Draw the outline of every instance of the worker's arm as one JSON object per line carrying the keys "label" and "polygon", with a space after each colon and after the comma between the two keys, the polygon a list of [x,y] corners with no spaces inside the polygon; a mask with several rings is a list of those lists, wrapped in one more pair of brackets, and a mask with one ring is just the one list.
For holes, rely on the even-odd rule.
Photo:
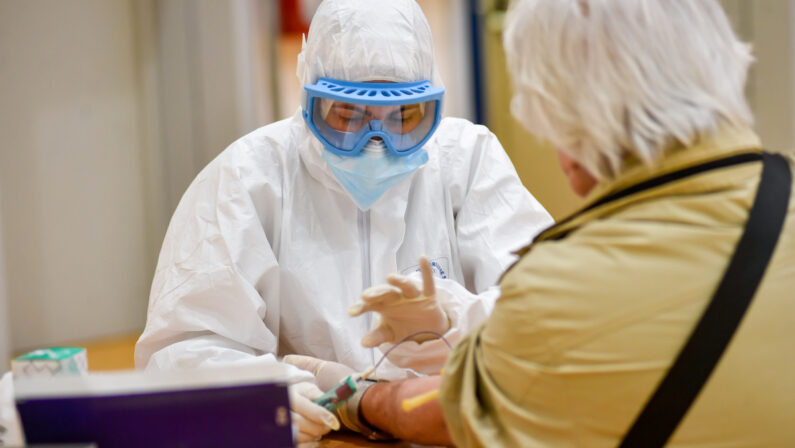
{"label": "worker's arm", "polygon": [[409,412],[405,412],[401,406],[403,400],[418,396],[439,388],[441,381],[440,375],[393,382],[379,382],[368,389],[362,398],[360,405],[360,415],[369,425],[391,434],[400,439],[426,445],[452,445],[438,399],[434,399],[423,405],[417,407]]}

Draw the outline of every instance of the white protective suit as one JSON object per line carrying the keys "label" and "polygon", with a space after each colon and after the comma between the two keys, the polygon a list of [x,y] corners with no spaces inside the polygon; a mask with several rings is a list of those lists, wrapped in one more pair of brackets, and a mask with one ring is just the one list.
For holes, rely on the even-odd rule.
{"label": "white protective suit", "polygon": [[[379,359],[385,346],[366,350],[359,341],[374,324],[372,316],[349,318],[347,310],[368,286],[385,282],[387,274],[416,272],[419,256],[425,254],[434,263],[438,298],[453,323],[445,337],[453,343],[490,313],[498,292],[494,282],[515,257],[509,252],[527,243],[540,230],[553,222],[548,214],[523,186],[500,143],[488,129],[461,119],[445,118],[425,147],[430,161],[379,199],[368,212],[361,212],[321,159],[322,146],[306,127],[299,110],[293,117],[261,128],[234,142],[198,175],[179,203],[166,235],[152,287],[146,328],[135,349],[138,368],[167,369],[226,363],[274,363],[278,356],[294,353],[340,362],[361,372]],[[412,0],[326,0],[318,9],[299,60],[298,75],[305,85],[322,76],[353,81],[377,78],[396,81],[435,80],[431,32],[419,6]],[[401,344],[389,358],[396,363],[427,374],[439,370],[449,350],[441,340]],[[402,378],[408,372],[387,361],[376,373],[383,378]],[[295,381],[307,374],[295,368]]]}

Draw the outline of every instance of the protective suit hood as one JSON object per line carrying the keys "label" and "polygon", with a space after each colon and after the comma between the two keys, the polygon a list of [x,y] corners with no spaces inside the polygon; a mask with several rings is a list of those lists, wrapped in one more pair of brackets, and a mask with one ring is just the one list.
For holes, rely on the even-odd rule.
{"label": "protective suit hood", "polygon": [[[430,27],[419,5],[413,0],[325,0],[318,8],[312,20],[308,34],[304,40],[301,52],[298,56],[297,73],[302,89],[301,95],[303,107],[303,85],[314,83],[321,77],[352,81],[365,81],[378,80],[400,82],[430,80],[434,86],[444,86],[434,66],[433,42]],[[314,178],[327,187],[342,190],[341,186],[321,157],[323,146],[304,124],[301,133],[300,153],[302,160]]]}
{"label": "protective suit hood", "polygon": [[298,55],[297,74],[302,86],[314,83],[321,77],[352,81],[381,80],[399,82],[406,82],[427,79],[440,88],[442,83],[434,67],[433,43],[430,27],[419,5],[413,0],[326,0],[318,8],[312,20],[308,34],[303,43],[302,52]]}

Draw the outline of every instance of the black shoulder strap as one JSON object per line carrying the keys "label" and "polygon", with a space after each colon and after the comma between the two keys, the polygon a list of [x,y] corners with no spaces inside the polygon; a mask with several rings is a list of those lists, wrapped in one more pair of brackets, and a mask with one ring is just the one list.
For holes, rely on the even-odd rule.
{"label": "black shoulder strap", "polygon": [[[535,243],[542,239],[546,234],[554,229],[558,229],[585,213],[608,203],[616,201],[640,192],[710,171],[762,160],[762,153],[756,152],[749,152],[734,155],[700,164],[661,175],[630,186],[626,188],[611,193],[599,199],[595,202],[576,212],[561,221],[554,224],[536,234],[531,243],[514,252],[519,258],[506,269],[498,280],[498,284],[504,277],[532,247]],[[566,238],[576,227],[558,233],[553,237],[544,239],[545,241],[552,240],[560,240]]]}
{"label": "black shoulder strap", "polygon": [[[710,171],[762,160],[762,154],[757,152],[742,153],[704,163],[658,176],[609,194],[582,209],[539,233],[532,242],[535,242],[551,229],[560,227],[579,216],[601,206],[627,197],[637,193]],[[568,230],[552,239],[561,239],[568,235]]]}
{"label": "black shoulder strap", "polygon": [[791,187],[791,174],[787,160],[783,156],[764,153],[762,157],[763,167],[760,183],[742,235],[722,279],[707,308],[669,371],[627,433],[620,447],[663,447],[674,432],[710,376],[742,319],[757,290],[775,248],[787,213]]}

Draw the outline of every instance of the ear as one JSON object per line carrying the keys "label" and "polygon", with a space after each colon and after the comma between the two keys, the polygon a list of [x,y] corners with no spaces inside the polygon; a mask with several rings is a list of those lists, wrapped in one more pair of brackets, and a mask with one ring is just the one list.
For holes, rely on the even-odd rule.
{"label": "ear", "polygon": [[560,150],[557,150],[558,160],[564,173],[567,177],[572,190],[577,194],[582,197],[586,196],[593,188],[597,184],[597,180],[580,164]]}

